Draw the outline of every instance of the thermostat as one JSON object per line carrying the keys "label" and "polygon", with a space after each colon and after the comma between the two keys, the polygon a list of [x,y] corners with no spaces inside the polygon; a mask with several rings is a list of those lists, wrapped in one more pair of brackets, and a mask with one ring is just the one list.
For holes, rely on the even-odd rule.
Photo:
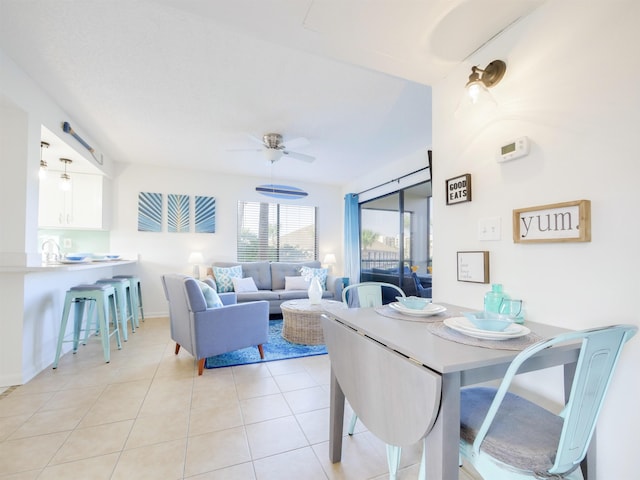
{"label": "thermostat", "polygon": [[527,155],[530,149],[530,145],[528,137],[523,136],[510,143],[505,144],[500,147],[498,152],[497,161],[500,162],[504,162],[516,159]]}

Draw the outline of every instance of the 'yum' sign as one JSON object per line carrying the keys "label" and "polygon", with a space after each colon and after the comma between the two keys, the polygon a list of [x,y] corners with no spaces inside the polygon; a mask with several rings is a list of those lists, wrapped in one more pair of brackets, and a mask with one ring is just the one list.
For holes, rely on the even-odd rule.
{"label": "'yum' sign", "polygon": [[515,243],[569,242],[591,242],[590,205],[590,200],[578,200],[569,202],[517,209],[513,211],[513,239]]}

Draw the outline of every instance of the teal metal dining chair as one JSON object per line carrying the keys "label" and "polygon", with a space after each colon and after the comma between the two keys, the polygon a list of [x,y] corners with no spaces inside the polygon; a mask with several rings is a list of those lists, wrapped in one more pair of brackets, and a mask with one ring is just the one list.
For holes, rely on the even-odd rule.
{"label": "teal metal dining chair", "polygon": [[394,290],[394,295],[405,297],[404,291],[396,285],[390,283],[380,282],[362,282],[347,286],[342,291],[342,301],[349,307],[375,307],[383,305],[383,289],[389,289]]}
{"label": "teal metal dining chair", "polygon": [[[511,363],[499,388],[477,387],[466,388],[461,391],[461,408],[460,449],[461,456],[465,459],[487,480],[516,480],[550,478],[573,480],[584,480],[580,465],[587,452],[605,396],[623,346],[637,331],[637,327],[630,325],[616,325],[567,333],[537,343],[522,351]],[[557,415],[530,401],[508,391],[511,382],[522,365],[541,350],[563,343],[582,341],[569,397],[562,412]]]}

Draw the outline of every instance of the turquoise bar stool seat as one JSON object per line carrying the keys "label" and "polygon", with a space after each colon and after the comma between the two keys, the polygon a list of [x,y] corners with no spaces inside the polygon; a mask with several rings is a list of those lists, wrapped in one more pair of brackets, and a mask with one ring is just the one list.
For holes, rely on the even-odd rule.
{"label": "turquoise bar stool seat", "polygon": [[131,321],[131,329],[132,333],[135,333],[136,323],[135,318],[134,307],[132,303],[132,299],[130,293],[130,280],[126,278],[104,278],[96,281],[97,284],[105,284],[113,286],[115,290],[116,306],[121,326],[120,325],[122,339],[126,342],[128,339],[128,332],[127,323]]}
{"label": "turquoise bar stool seat", "polygon": [[[63,343],[68,342],[73,342],[73,354],[77,352],[81,331],[90,330],[94,315],[97,316],[98,330],[100,331],[105,362],[110,363],[110,338],[115,335],[117,348],[121,349],[120,333],[116,313],[116,298],[114,286],[105,284],[82,284],[69,289],[66,293],[53,369],[57,368]],[[65,339],[68,320],[72,304],[74,308],[74,318],[73,339]],[[110,317],[113,317],[113,331],[110,330]],[[85,317],[85,307],[88,303],[89,308]],[[83,319],[85,321],[83,330]]]}
{"label": "turquoise bar stool seat", "polygon": [[141,282],[139,277],[134,275],[116,275],[112,278],[124,278],[129,279],[130,283],[130,287],[129,293],[131,302],[134,306],[135,313],[134,314],[135,322],[135,326],[139,328],[139,320],[144,321],[144,312],[143,307],[141,286]]}

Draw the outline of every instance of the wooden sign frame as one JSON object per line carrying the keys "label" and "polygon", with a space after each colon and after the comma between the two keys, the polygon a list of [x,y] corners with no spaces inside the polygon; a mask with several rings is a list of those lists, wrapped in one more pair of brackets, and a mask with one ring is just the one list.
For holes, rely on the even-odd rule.
{"label": "wooden sign frame", "polygon": [[446,180],[446,204],[451,205],[460,203],[469,202],[472,200],[471,178],[471,174],[464,174]]}
{"label": "wooden sign frame", "polygon": [[489,276],[489,251],[457,251],[457,281],[488,284],[490,283]]}
{"label": "wooden sign frame", "polygon": [[567,202],[523,208],[513,210],[513,239],[514,243],[591,242],[591,200],[578,200]]}

